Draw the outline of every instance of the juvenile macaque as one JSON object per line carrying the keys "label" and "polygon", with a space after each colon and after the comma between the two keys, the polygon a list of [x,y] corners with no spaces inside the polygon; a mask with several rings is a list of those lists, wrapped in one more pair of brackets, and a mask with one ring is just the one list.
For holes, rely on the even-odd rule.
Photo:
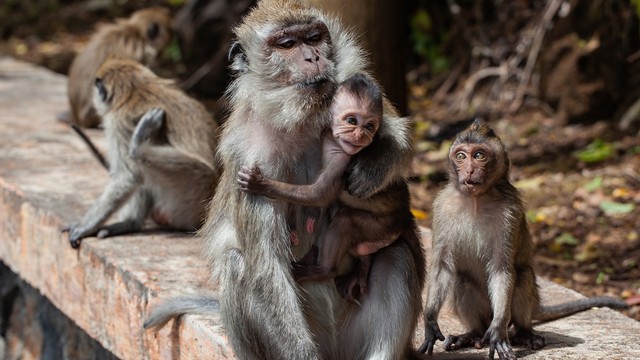
{"label": "juvenile macaque", "polygon": [[[487,342],[490,346],[489,358],[493,359],[496,350],[500,359],[516,359],[511,345],[523,345],[530,349],[539,349],[545,345],[545,339],[532,331],[532,320],[538,319],[545,321],[565,316],[597,306],[626,307],[625,302],[611,298],[591,298],[549,307],[541,306],[533,267],[534,247],[526,222],[524,204],[517,189],[508,181],[509,162],[506,150],[500,139],[486,123],[476,120],[472,125],[458,135],[449,152],[450,179],[445,189],[440,192],[434,201],[432,261],[428,273],[428,295],[425,312],[425,340],[419,351],[431,354],[436,340],[445,340],[437,323],[438,314],[448,293],[451,292],[455,312],[469,331],[465,334],[448,336],[444,344],[447,351],[470,346],[480,347]],[[510,323],[514,328],[513,336],[508,335]]]}
{"label": "juvenile macaque", "polygon": [[[320,280],[335,277],[339,260],[348,252],[360,260],[357,273],[347,285],[347,289],[339,288],[342,294],[350,300],[355,300],[354,287],[358,286],[361,293],[366,292],[367,278],[371,263],[371,254],[395,241],[406,226],[404,219],[410,218],[404,209],[408,210],[401,197],[397,197],[397,188],[393,187],[365,199],[350,196],[343,189],[343,179],[345,171],[352,157],[372,142],[381,123],[383,112],[382,94],[378,86],[369,78],[363,74],[356,74],[339,85],[336,92],[331,109],[333,126],[324,133],[322,148],[322,170],[312,185],[299,185],[286,183],[267,178],[263,175],[258,167],[243,167],[238,174],[238,181],[240,189],[303,206],[326,208],[340,200],[340,205],[330,224],[324,240],[318,265],[298,264],[294,269],[294,275],[297,281]],[[307,222],[313,225],[317,219],[307,219]]]}
{"label": "juvenile macaque", "polygon": [[92,100],[96,71],[107,58],[118,58],[134,60],[146,65],[150,64],[159,56],[169,43],[171,39],[171,16],[168,9],[159,7],[154,7],[134,12],[129,19],[118,19],[116,23],[102,26],[91,38],[87,45],[74,59],[69,70],[68,79],[68,96],[72,114],[60,114],[59,118],[84,127],[97,127],[100,123],[100,118],[93,107]]}
{"label": "juvenile macaque", "polygon": [[[158,77],[141,64],[130,60],[108,60],[96,71],[94,104],[98,114],[102,117],[107,139],[110,180],[102,194],[79,222],[69,227],[69,239],[73,247],[78,247],[82,238],[95,235],[102,237],[117,235],[141,230],[146,219],[150,217],[160,228],[193,231],[200,227],[208,200],[212,197],[215,185],[219,175],[214,159],[217,125],[202,105],[185,94],[170,81]],[[119,222],[109,225],[102,225],[118,209],[121,209]]]}
{"label": "juvenile macaque", "polygon": [[[409,224],[395,242],[375,253],[369,274],[367,292],[360,297],[358,305],[352,304],[341,297],[332,281],[308,281],[300,284],[293,278],[291,261],[300,260],[316,242],[321,248],[328,225],[326,217],[320,217],[313,233],[303,232],[305,217],[297,215],[294,230],[289,227],[290,212],[301,214],[303,207],[237,190],[237,175],[243,165],[257,165],[265,177],[286,183],[305,184],[313,182],[322,166],[322,134],[330,125],[334,86],[355,74],[364,72],[367,66],[366,57],[352,35],[336,19],[294,0],[265,0],[259,2],[234,31],[237,39],[230,52],[236,76],[227,93],[232,108],[221,135],[218,153],[224,169],[203,231],[214,279],[220,282],[220,315],[236,356],[242,359],[314,360],[325,359],[405,359],[414,355],[411,343],[417,317],[421,309],[421,291],[424,281],[424,258],[414,220],[408,210],[403,220]],[[408,209],[408,193],[405,177],[412,158],[411,130],[407,119],[400,118],[389,103],[384,102],[382,123],[373,142],[352,157],[345,179],[345,187],[350,194],[362,198],[368,198],[391,186],[397,186]],[[193,309],[193,302],[185,301],[171,306],[161,306],[149,317],[148,326],[160,325],[167,318]],[[337,270],[337,277],[350,272],[353,259],[346,255]],[[296,230],[301,240],[299,246],[291,246],[290,232]],[[203,305],[216,303],[211,299],[201,299]]]}

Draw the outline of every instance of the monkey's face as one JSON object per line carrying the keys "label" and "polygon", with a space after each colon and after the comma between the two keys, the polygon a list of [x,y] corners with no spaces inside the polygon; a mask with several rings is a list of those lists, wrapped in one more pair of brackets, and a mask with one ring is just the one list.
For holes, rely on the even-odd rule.
{"label": "monkey's face", "polygon": [[458,187],[463,194],[474,196],[482,195],[492,187],[494,175],[491,171],[496,170],[496,161],[495,154],[492,148],[486,144],[466,143],[461,143],[453,146],[450,152],[450,162],[452,169],[457,176]]}
{"label": "monkey's face", "polygon": [[332,131],[334,137],[345,153],[352,155],[357,153],[372,142],[375,135],[380,125],[382,114],[371,111],[371,105],[368,100],[356,97],[344,90],[340,90],[335,94],[332,110],[333,120]]}
{"label": "monkey's face", "polygon": [[147,45],[145,49],[145,63],[152,63],[169,44],[172,38],[171,15],[168,9],[160,7],[154,7],[146,9],[140,10],[132,15],[130,21],[138,27],[140,33],[146,41]]}
{"label": "monkey's face", "polygon": [[268,76],[280,85],[291,86],[304,93],[324,96],[332,91],[334,66],[332,59],[331,46],[331,38],[327,27],[324,22],[317,20],[310,23],[292,25],[272,31],[266,39],[264,51],[267,59],[266,73],[272,75]]}

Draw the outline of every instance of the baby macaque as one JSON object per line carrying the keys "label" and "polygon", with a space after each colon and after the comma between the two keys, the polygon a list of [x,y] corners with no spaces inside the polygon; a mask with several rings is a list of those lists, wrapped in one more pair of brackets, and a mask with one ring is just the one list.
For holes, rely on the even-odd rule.
{"label": "baby macaque", "polygon": [[[511,345],[523,345],[531,349],[539,349],[545,345],[545,339],[533,331],[532,320],[549,321],[597,306],[626,307],[623,301],[606,297],[588,298],[552,306],[542,306],[533,267],[534,245],[525,220],[525,208],[519,192],[509,181],[509,159],[505,148],[500,139],[485,122],[478,120],[458,135],[449,152],[449,182],[434,200],[433,229],[433,252],[428,274],[428,295],[425,311],[425,339],[420,351],[431,355],[436,340],[445,340],[437,323],[438,314],[447,296],[451,292],[455,312],[467,329],[465,334],[448,336],[444,345],[446,351],[472,346],[480,347],[484,344],[490,344],[489,358],[493,359],[496,350],[500,359],[516,359]],[[510,324],[514,327],[513,335],[509,336]]]}
{"label": "baby macaque", "polygon": [[93,35],[87,45],[74,59],[69,70],[68,83],[68,95],[71,113],[63,113],[58,116],[60,120],[67,121],[83,127],[97,127],[100,123],[100,118],[93,107],[92,100],[96,71],[107,58],[118,58],[135,60],[145,65],[149,65],[158,57],[171,41],[171,16],[168,9],[160,7],[152,7],[134,12],[129,19],[118,19],[115,24],[109,24],[102,27]]}
{"label": "baby macaque", "polygon": [[[318,265],[298,263],[294,268],[294,275],[297,281],[321,280],[335,277],[337,262],[347,253],[360,258],[360,262],[356,276],[352,277],[341,291],[342,295],[351,300],[355,300],[356,285],[362,294],[366,289],[368,273],[371,265],[371,254],[395,241],[401,232],[403,219],[408,218],[401,209],[406,201],[402,196],[398,196],[399,190],[392,186],[388,191],[383,191],[367,199],[362,199],[350,196],[343,189],[343,180],[345,171],[352,157],[372,142],[381,124],[382,116],[382,94],[377,84],[366,75],[356,74],[339,85],[334,96],[332,107],[332,126],[324,135],[322,153],[322,170],[312,185],[298,185],[285,183],[264,177],[258,167],[242,167],[238,174],[238,183],[241,190],[304,206],[323,208],[339,202],[340,206],[332,220],[322,246]],[[310,217],[307,221],[307,231],[312,232],[314,219]]]}
{"label": "baby macaque", "polygon": [[[169,80],[160,78],[144,66],[134,61],[112,59],[105,62],[97,71],[95,81],[94,105],[104,124],[108,149],[110,179],[104,191],[79,222],[69,227],[69,237],[72,247],[78,247],[83,237],[92,236],[104,237],[140,231],[148,217],[162,229],[193,231],[201,226],[208,203],[213,195],[219,174],[219,170],[214,159],[217,139],[217,125],[203,105],[188,96]],[[119,209],[120,222],[104,226],[105,221]]]}

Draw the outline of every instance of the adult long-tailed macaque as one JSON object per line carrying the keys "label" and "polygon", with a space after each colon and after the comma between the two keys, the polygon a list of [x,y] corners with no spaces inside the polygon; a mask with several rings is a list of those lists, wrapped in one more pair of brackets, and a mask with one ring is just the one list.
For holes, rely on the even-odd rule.
{"label": "adult long-tailed macaque", "polygon": [[[325,208],[339,201],[339,208],[332,218],[325,236],[318,264],[297,263],[294,267],[294,276],[297,281],[321,280],[335,277],[339,260],[348,252],[360,259],[355,274],[343,280],[338,288],[342,295],[350,300],[355,301],[358,293],[365,292],[373,253],[395,241],[402,231],[409,226],[410,216],[408,202],[402,195],[402,186],[393,186],[367,198],[359,198],[348,195],[343,186],[344,173],[352,157],[372,142],[382,121],[383,109],[382,94],[377,84],[364,74],[356,74],[338,85],[331,108],[332,118],[331,128],[324,131],[322,147],[322,170],[312,185],[298,185],[281,182],[265,177],[258,167],[242,167],[238,175],[238,182],[242,190],[303,206]],[[307,216],[307,231],[312,232],[316,219],[312,216]]]}
{"label": "adult long-tailed macaque", "polygon": [[[214,159],[217,125],[203,106],[180,90],[169,80],[160,78],[143,65],[131,60],[108,60],[96,71],[94,105],[104,124],[108,149],[110,179],[103,193],[87,212],[80,222],[69,227],[69,239],[73,247],[78,247],[82,238],[89,236],[106,237],[140,230],[148,216],[162,228],[192,231],[201,226],[207,202],[211,199],[219,173]],[[115,211],[122,208],[120,222],[106,226],[102,225]]]}
{"label": "adult long-tailed macaque", "polygon": [[[322,134],[330,125],[330,109],[335,85],[358,72],[365,72],[366,64],[364,53],[352,35],[335,19],[293,0],[263,0],[255,7],[235,30],[237,40],[230,52],[237,75],[227,92],[231,105],[231,113],[225,124],[218,150],[224,169],[207,222],[202,230],[215,280],[221,284],[220,309],[225,329],[238,358],[245,359],[401,359],[412,357],[411,338],[421,306],[420,296],[425,274],[424,258],[415,224],[407,213],[409,225],[392,245],[380,249],[375,255],[369,276],[367,293],[360,297],[360,305],[353,304],[340,297],[332,281],[309,281],[299,285],[293,278],[291,261],[303,257],[315,243],[321,247],[329,219],[320,218],[313,234],[298,230],[300,245],[291,247],[288,217],[290,208],[299,214],[303,209],[284,202],[275,202],[258,195],[237,190],[237,174],[243,165],[256,164],[266,177],[289,183],[307,184],[317,177],[322,157]],[[367,198],[392,185],[399,186],[409,200],[405,177],[413,153],[409,121],[399,117],[391,105],[385,101],[383,122],[376,139],[352,158],[344,186],[352,196]],[[182,312],[174,305],[171,312],[162,306],[152,314],[146,325],[155,326]],[[349,273],[354,258],[345,255],[338,268],[338,275]],[[298,229],[304,229],[304,216],[296,216]],[[193,303],[185,300],[185,310]]]}
{"label": "adult long-tailed macaque", "polygon": [[93,107],[92,98],[96,71],[107,58],[115,58],[132,59],[147,65],[151,64],[162,52],[171,41],[171,16],[168,9],[160,7],[153,7],[134,12],[129,19],[118,19],[116,23],[103,26],[93,35],[87,45],[74,59],[69,69],[68,86],[68,95],[71,113],[58,116],[63,120],[69,120],[71,123],[85,127],[97,127],[100,123],[100,118]]}
{"label": "adult long-tailed macaque", "polygon": [[[496,350],[500,359],[515,359],[511,344],[523,345],[533,350],[545,346],[545,339],[532,331],[532,320],[548,321],[597,306],[626,307],[623,301],[605,297],[584,299],[555,306],[541,306],[533,266],[534,246],[526,223],[524,205],[518,190],[508,181],[509,163],[507,152],[501,140],[485,122],[477,120],[455,138],[449,152],[450,183],[438,194],[434,202],[433,227],[433,249],[428,278],[428,295],[425,311],[425,340],[419,351],[431,354],[436,340],[445,340],[437,323],[438,313],[450,290],[455,311],[469,332],[462,335],[448,336],[444,345],[446,351],[468,346],[480,347],[487,342],[490,346],[489,358],[493,359]],[[512,323],[515,331],[509,339],[508,330]]]}

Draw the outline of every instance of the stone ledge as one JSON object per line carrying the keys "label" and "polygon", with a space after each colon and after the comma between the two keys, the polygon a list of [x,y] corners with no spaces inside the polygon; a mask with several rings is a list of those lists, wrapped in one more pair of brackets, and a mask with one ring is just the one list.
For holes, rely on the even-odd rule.
{"label": "stone ledge", "polygon": [[[142,323],[150,308],[163,299],[173,295],[196,292],[207,284],[208,275],[205,262],[199,257],[200,239],[186,235],[152,234],[111,238],[106,240],[86,239],[78,252],[69,246],[66,235],[59,230],[62,226],[80,217],[101,191],[107,180],[107,173],[93,158],[79,138],[66,126],[55,121],[55,115],[67,108],[65,77],[51,73],[45,69],[6,58],[0,58],[0,190],[0,260],[42,294],[90,336],[115,355],[124,359],[228,359],[234,357],[217,317],[186,316],[183,320],[170,323],[157,333],[142,331]],[[640,331],[640,323],[610,309],[596,309],[537,327],[547,338],[548,347],[536,352],[518,351],[519,356],[528,359],[640,358],[640,346],[636,338]],[[581,297],[577,293],[546,281],[540,281],[544,300],[550,303]],[[447,309],[442,317],[441,328],[447,333],[463,331]],[[433,359],[451,359],[460,357],[462,353],[444,354],[438,343]],[[480,358],[486,354],[486,349],[464,351],[465,358]],[[103,147],[101,131],[93,130],[88,134]],[[423,330],[418,328],[415,339],[416,346],[420,343]],[[425,247],[429,246],[429,231],[425,231]]]}

